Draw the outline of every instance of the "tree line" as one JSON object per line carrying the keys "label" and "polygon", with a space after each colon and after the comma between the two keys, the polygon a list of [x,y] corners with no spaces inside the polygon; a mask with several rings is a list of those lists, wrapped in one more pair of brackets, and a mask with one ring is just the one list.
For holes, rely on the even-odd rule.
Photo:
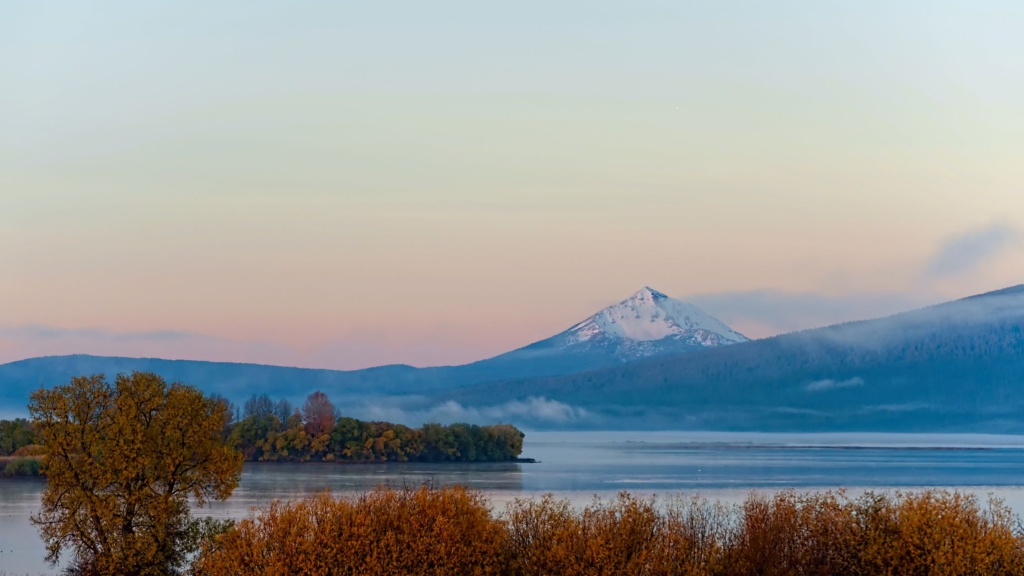
{"label": "tree line", "polygon": [[301,408],[294,407],[285,399],[274,401],[265,394],[254,395],[233,412],[236,418],[227,425],[229,441],[239,449],[247,461],[324,462],[344,461],[357,462],[487,462],[516,460],[521,453],[524,434],[514,426],[506,424],[483,426],[461,423],[449,425],[429,423],[417,428],[389,422],[365,421],[342,416],[324,392],[316,391],[308,396]]}
{"label": "tree line", "polygon": [[36,434],[34,428],[29,420],[22,418],[17,418],[13,420],[0,420],[0,457],[12,456],[21,448],[32,445],[36,443]]}

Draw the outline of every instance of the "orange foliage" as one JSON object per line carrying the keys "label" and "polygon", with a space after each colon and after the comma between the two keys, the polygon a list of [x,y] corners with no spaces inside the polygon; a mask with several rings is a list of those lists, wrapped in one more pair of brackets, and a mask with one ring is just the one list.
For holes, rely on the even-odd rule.
{"label": "orange foliage", "polygon": [[423,487],[416,490],[379,489],[355,499],[336,499],[325,493],[294,503],[274,503],[263,514],[240,522],[203,553],[196,566],[196,573],[212,576],[277,576],[294,575],[323,576],[339,574],[390,575],[424,574],[447,575],[477,575],[500,574],[500,562],[493,552],[499,548],[503,535],[502,526],[493,519],[486,501],[480,494],[460,487],[437,489]]}
{"label": "orange foliage", "polygon": [[841,491],[816,494],[781,493],[771,498],[752,496],[741,506],[730,507],[700,498],[673,498],[664,503],[623,493],[609,503],[598,500],[581,510],[551,496],[511,501],[503,514],[493,517],[482,494],[459,488],[421,488],[417,490],[380,489],[357,498],[335,499],[325,493],[300,502],[272,504],[268,510],[240,523],[209,546],[198,559],[197,575],[422,575],[490,574],[514,576],[579,575],[653,576],[844,575],[1024,575],[1024,538],[1015,532],[1015,518],[997,501],[983,508],[973,496],[939,491],[887,495],[866,494],[854,500]]}
{"label": "orange foliage", "polygon": [[926,491],[919,493],[898,493],[892,497],[869,493],[857,499],[848,499],[843,492],[800,495],[786,491],[769,500],[753,497],[744,504],[741,524],[727,553],[725,575],[818,574],[925,575],[1024,574],[1024,539],[1014,532],[1014,518],[1006,507],[995,500],[983,509],[975,497],[954,492]]}
{"label": "orange foliage", "polygon": [[306,433],[312,437],[328,434],[333,427],[336,420],[335,408],[326,395],[326,394],[318,390],[308,396],[302,408],[302,418],[305,424]]}

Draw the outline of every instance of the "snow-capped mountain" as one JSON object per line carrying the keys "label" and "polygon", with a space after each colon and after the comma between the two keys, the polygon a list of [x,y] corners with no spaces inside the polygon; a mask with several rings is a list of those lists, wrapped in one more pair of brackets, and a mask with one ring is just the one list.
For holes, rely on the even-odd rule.
{"label": "snow-capped mountain", "polygon": [[500,355],[465,365],[421,368],[398,365],[351,371],[336,371],[240,364],[142,358],[96,357],[82,355],[38,358],[0,365],[0,412],[13,400],[13,405],[24,407],[30,391],[42,385],[62,384],[77,375],[98,373],[113,374],[137,370],[157,372],[168,380],[188,382],[208,392],[214,392],[241,403],[255,390],[301,402],[306,394],[317,389],[327,392],[334,398],[403,394],[419,395],[479,383],[557,376],[618,366],[628,361],[743,342],[746,338],[694,306],[670,298],[650,288],[644,288],[621,302],[604,309],[560,334]]}
{"label": "snow-capped mountain", "polygon": [[567,331],[568,343],[582,343],[604,338],[612,338],[640,343],[658,341],[668,338],[695,346],[716,346],[746,341],[745,337],[695,306],[671,298],[649,287],[645,287],[619,303],[604,309]]}
{"label": "snow-capped mountain", "polygon": [[559,334],[503,356],[529,354],[549,356],[557,354],[572,356],[603,356],[621,362],[647,357],[744,342],[748,339],[717,319],[690,304],[673,299],[654,289],[645,287],[624,300],[606,308]]}

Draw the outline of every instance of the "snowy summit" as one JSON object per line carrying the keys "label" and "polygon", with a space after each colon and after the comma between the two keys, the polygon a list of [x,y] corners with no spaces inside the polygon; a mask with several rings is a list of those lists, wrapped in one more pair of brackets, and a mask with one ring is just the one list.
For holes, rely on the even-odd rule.
{"label": "snowy summit", "polygon": [[649,287],[645,287],[619,303],[608,307],[573,327],[567,332],[572,342],[584,342],[604,338],[641,342],[659,341],[668,338],[698,346],[716,346],[747,341],[745,337],[695,306],[671,298],[660,292]]}
{"label": "snowy summit", "polygon": [[743,342],[749,340],[717,319],[690,304],[673,299],[654,289],[645,287],[624,300],[604,309],[560,334],[526,347],[523,352],[577,356],[581,355],[601,356],[621,362],[647,357],[676,353]]}

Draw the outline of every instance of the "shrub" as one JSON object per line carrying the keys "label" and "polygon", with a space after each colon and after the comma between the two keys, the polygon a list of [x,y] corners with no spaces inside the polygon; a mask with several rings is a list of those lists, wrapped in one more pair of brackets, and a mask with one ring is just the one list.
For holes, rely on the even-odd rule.
{"label": "shrub", "polygon": [[294,575],[325,576],[337,574],[387,574],[476,575],[501,574],[499,552],[503,534],[500,523],[495,521],[482,494],[459,487],[437,489],[425,486],[415,490],[381,488],[357,498],[334,498],[327,492],[296,502],[273,502],[266,511],[241,522],[204,549],[196,566],[196,573],[211,576],[261,576]]}
{"label": "shrub", "polygon": [[722,573],[723,555],[734,531],[735,515],[731,508],[720,503],[713,503],[699,496],[687,498],[677,496],[667,501],[661,516],[656,544],[650,565],[650,574],[660,576],[678,575],[693,576],[702,576]]}
{"label": "shrub", "polygon": [[539,499],[516,499],[508,504],[504,516],[505,539],[503,545],[504,562],[510,575],[523,576],[558,574],[569,576],[585,573],[585,544],[580,518],[566,500],[557,500],[549,494]]}
{"label": "shrub", "polygon": [[739,528],[727,553],[725,574],[735,575],[756,574],[836,574],[933,574],[947,576],[978,574],[1024,574],[1024,541],[1014,533],[1015,518],[1001,502],[993,500],[983,509],[975,497],[955,492],[926,491],[918,493],[900,493],[890,496],[868,493],[855,500],[847,498],[844,492],[800,495],[784,491],[770,500],[752,496],[744,505]]}
{"label": "shrub", "polygon": [[580,511],[552,496],[511,501],[502,515],[493,517],[482,494],[459,488],[424,487],[416,490],[380,488],[361,497],[336,499],[325,493],[298,502],[275,503],[206,545],[197,564],[197,574],[224,575],[446,574],[494,574],[511,576],[582,575],[630,576],[867,575],[1024,575],[1024,537],[1015,531],[1016,518],[997,500],[982,508],[974,496],[941,491],[848,497],[844,491],[802,494],[786,491],[769,498],[753,495],[741,506],[728,507],[699,498],[673,498],[660,505],[654,498],[638,498],[625,493],[610,501],[596,500]]}
{"label": "shrub", "polygon": [[44,455],[45,449],[42,445],[36,444],[29,444],[19,448],[11,455],[14,457],[39,457]]}
{"label": "shrub", "polygon": [[18,457],[10,460],[2,470],[2,476],[17,477],[40,476],[40,460],[35,458],[24,458]]}

